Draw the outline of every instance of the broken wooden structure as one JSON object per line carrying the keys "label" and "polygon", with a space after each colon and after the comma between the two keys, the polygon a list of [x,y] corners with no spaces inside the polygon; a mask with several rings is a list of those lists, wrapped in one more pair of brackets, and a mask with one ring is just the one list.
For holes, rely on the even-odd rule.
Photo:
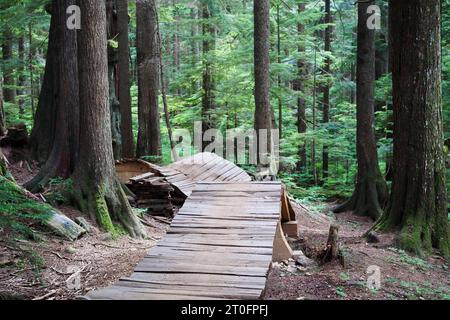
{"label": "broken wooden structure", "polygon": [[286,191],[280,182],[252,182],[250,176],[235,165],[215,155],[209,154],[200,154],[165,167],[161,167],[139,160],[129,160],[118,163],[117,169],[120,180],[136,193],[137,200],[144,197],[150,185],[169,184],[173,189],[166,198],[170,200],[176,196],[184,197],[186,201],[172,222],[170,229],[166,235],[137,266],[131,276],[122,279],[110,287],[91,292],[85,298],[90,299],[130,299],[134,300],[195,299],[259,299],[264,291],[267,277],[272,261],[282,261],[288,259],[294,255],[284,235],[297,237],[297,226],[295,214]]}

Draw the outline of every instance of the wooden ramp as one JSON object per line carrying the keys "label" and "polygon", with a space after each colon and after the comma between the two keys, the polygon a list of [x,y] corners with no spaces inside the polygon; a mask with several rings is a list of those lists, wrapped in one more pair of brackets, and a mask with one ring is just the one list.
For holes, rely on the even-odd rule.
{"label": "wooden ramp", "polygon": [[198,182],[250,182],[251,178],[246,172],[233,163],[215,154],[206,152],[200,153],[179,161],[165,167],[158,166],[141,160],[131,159],[127,159],[120,161],[116,164],[116,169],[120,179],[123,183],[127,183],[131,178],[151,172],[159,175],[163,177],[185,197],[189,197]]}
{"label": "wooden ramp", "polygon": [[281,211],[282,185],[277,182],[199,182],[183,207],[173,221],[169,232],[147,256],[139,263],[134,272],[129,278],[124,278],[111,287],[91,292],[87,295],[87,299],[103,299],[162,300],[181,299],[185,300],[206,299],[259,299],[264,289],[274,250],[274,242],[277,243]]}

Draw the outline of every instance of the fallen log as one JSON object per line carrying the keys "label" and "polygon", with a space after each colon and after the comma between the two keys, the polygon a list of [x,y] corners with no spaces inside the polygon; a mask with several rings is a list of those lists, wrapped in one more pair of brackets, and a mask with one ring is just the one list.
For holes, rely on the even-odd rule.
{"label": "fallen log", "polygon": [[47,204],[42,203],[41,199],[30,193],[20,186],[11,178],[8,170],[7,169],[6,162],[0,149],[0,206],[4,206],[6,212],[16,209],[20,203],[22,205],[26,202],[40,204],[35,210],[28,208],[24,211],[31,211],[41,214],[43,218],[39,221],[50,229],[55,233],[72,241],[77,239],[86,232],[86,230],[54,208]]}

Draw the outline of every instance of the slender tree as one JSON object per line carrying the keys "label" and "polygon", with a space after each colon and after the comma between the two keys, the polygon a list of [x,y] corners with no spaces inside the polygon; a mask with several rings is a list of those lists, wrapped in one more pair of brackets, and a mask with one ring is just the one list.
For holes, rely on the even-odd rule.
{"label": "slender tree", "polygon": [[446,173],[444,158],[444,149],[441,88],[441,19],[440,8],[441,4],[439,0],[415,0],[411,1],[399,0],[390,0],[390,38],[393,84],[394,140],[393,165],[393,181],[390,202],[385,215],[378,223],[377,228],[383,230],[399,229],[399,245],[406,250],[418,253],[430,252],[432,248],[439,249],[446,257],[450,257],[450,233],[447,215],[447,196],[445,179]]}
{"label": "slender tree", "polygon": [[151,0],[139,0],[137,3],[137,42],[138,84],[138,94],[139,126],[137,152],[137,156],[161,156],[160,120],[158,100],[159,82],[159,60],[157,34],[157,23],[155,2]]}
{"label": "slender tree", "polygon": [[128,0],[116,0],[117,4],[118,52],[118,63],[119,73],[118,71],[119,84],[118,95],[120,104],[121,124],[122,150],[122,157],[133,157],[134,153],[134,141],[132,127],[131,97],[130,92],[130,60],[129,41],[128,37],[129,33],[128,24],[129,26],[128,5]]}
{"label": "slender tree", "polygon": [[[323,117],[322,121],[326,126],[329,122],[330,96],[330,81],[329,79],[331,75],[331,58],[327,55],[325,60],[324,73],[326,78],[326,82],[323,88],[323,101],[322,105],[323,113]],[[324,49],[329,55],[331,52],[331,41],[332,27],[330,24],[332,23],[331,6],[331,0],[325,0],[325,22],[327,26],[324,33]],[[322,176],[325,180],[329,175],[329,148],[327,144],[323,145],[322,168]]]}
{"label": "slender tree", "polygon": [[[215,27],[211,20],[212,16],[212,9],[210,4],[211,0],[201,0],[202,22],[202,35],[203,39],[202,44],[203,78],[202,83],[202,89],[203,93],[202,98],[202,129],[203,133],[209,129],[215,126],[214,112],[215,106],[214,102],[215,98],[214,93],[215,87],[213,71],[213,57],[215,46],[215,34],[216,32]],[[210,143],[207,141],[203,141],[203,149]]]}
{"label": "slender tree", "polygon": [[19,111],[21,115],[22,114],[23,114],[25,110],[25,101],[24,99],[26,82],[25,69],[25,40],[23,36],[20,36],[18,40],[18,55],[20,66],[19,64],[18,73],[19,71],[18,80],[18,85],[19,89],[17,90],[17,94],[20,96],[18,100]]}
{"label": "slender tree", "polygon": [[357,152],[358,170],[355,190],[351,198],[345,203],[334,210],[337,213],[352,209],[356,215],[368,216],[376,220],[381,216],[388,197],[388,189],[380,170],[378,163],[377,147],[374,128],[374,94],[375,72],[375,34],[374,30],[368,28],[367,23],[369,16],[367,12],[368,7],[374,4],[374,0],[366,1],[358,1],[358,27],[357,50]]}
{"label": "slender tree", "polygon": [[4,68],[3,69],[3,93],[4,101],[9,102],[15,102],[16,96],[16,90],[14,89],[15,83],[14,79],[13,56],[13,33],[10,26],[5,25],[3,31],[2,55]]}
{"label": "slender tree", "polygon": [[120,105],[117,95],[119,88],[119,56],[118,57],[119,52],[117,43],[118,31],[117,0],[107,0],[106,3],[107,25],[108,49],[108,70],[109,92],[110,107],[111,121],[112,141],[114,157],[118,161],[122,156],[121,118]]}
{"label": "slender tree", "polygon": [[[297,100],[297,130],[299,134],[305,134],[307,130],[306,111],[306,101],[304,97],[305,93],[305,86],[304,84],[306,71],[306,66],[305,61],[303,56],[305,52],[305,47],[303,43],[299,43],[298,50],[299,57],[297,61],[297,68],[298,72],[296,80],[294,82],[294,90],[296,90],[298,95]],[[298,171],[304,170],[307,164],[306,143],[304,142],[299,145],[297,168]],[[303,24],[299,22],[297,25],[297,35],[299,39],[304,32],[305,28]],[[305,10],[305,3],[300,3],[298,6],[298,15],[301,15]]]}
{"label": "slender tree", "polygon": [[2,86],[3,88],[2,81],[0,78],[0,137],[4,136],[6,133],[6,125],[4,109],[3,104],[3,93]]}
{"label": "slender tree", "polygon": [[73,176],[74,186],[74,196],[81,210],[89,214],[98,221],[101,227],[110,232],[116,231],[112,221],[119,221],[132,237],[140,238],[144,236],[143,228],[132,210],[116,174],[111,141],[111,122],[109,104],[107,44],[106,9],[105,0],[84,0],[79,2],[83,19],[78,36],[79,95],[80,99],[80,156]]}
{"label": "slender tree", "polygon": [[[270,60],[269,54],[270,46],[269,11],[270,9],[269,0],[263,0],[259,1],[254,1],[254,37],[255,89],[254,95],[255,97],[255,128],[259,133],[259,130],[267,130],[267,150],[271,151],[271,145],[272,113],[273,111],[270,104],[270,96],[269,98],[270,84],[269,72]],[[258,160],[261,155],[260,143],[258,143]]]}
{"label": "slender tree", "polygon": [[[37,192],[48,183],[50,179],[57,177],[68,178],[72,173],[78,158],[79,140],[79,109],[78,86],[77,36],[75,31],[67,29],[65,24],[67,17],[66,11],[68,6],[75,4],[77,0],[55,0],[52,4],[51,12],[52,10],[53,29],[51,29],[50,41],[57,41],[57,45],[49,44],[49,49],[54,47],[54,52],[49,53],[51,58],[53,77],[59,81],[53,82],[51,90],[55,96],[51,98],[52,104],[51,108],[41,105],[39,106],[55,114],[49,115],[44,119],[53,119],[53,124],[56,134],[52,134],[51,147],[49,154],[44,164],[37,175],[24,186],[31,191]],[[39,125],[44,125],[44,123],[39,123]]]}

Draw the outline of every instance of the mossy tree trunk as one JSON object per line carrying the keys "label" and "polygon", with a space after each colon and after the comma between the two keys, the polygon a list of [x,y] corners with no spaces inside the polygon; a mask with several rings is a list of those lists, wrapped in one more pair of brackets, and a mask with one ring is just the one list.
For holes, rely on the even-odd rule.
{"label": "mossy tree trunk", "polygon": [[441,251],[446,257],[450,257],[450,233],[447,215],[447,196],[445,178],[444,145],[443,133],[441,89],[441,31],[440,0],[395,1],[390,0],[390,37],[393,80],[394,142],[393,161],[393,181],[390,202],[386,214],[375,227],[380,230],[399,230],[398,244],[402,248],[418,254],[425,254],[435,248]]}
{"label": "mossy tree trunk", "polygon": [[80,136],[80,159],[73,175],[74,187],[74,195],[81,210],[88,213],[97,220],[101,227],[110,232],[115,233],[116,229],[112,221],[118,221],[132,237],[141,238],[145,236],[143,228],[138,219],[132,211],[125,194],[116,175],[111,142],[111,122],[109,104],[108,68],[107,53],[106,16],[105,0],[82,0],[80,4],[82,18],[82,27],[78,35],[78,58],[80,87],[79,91],[80,99],[80,121],[81,125]]}
{"label": "mossy tree trunk", "polygon": [[375,73],[375,43],[374,30],[370,30],[367,26],[367,21],[369,17],[366,9],[376,1],[362,1],[358,3],[357,75],[357,154],[358,168],[357,179],[355,189],[353,194],[349,201],[334,209],[335,213],[351,210],[357,215],[368,216],[376,220],[381,216],[388,197],[388,188],[379,168],[378,162],[377,147],[374,128],[374,95]]}
{"label": "mossy tree trunk", "polygon": [[[24,186],[32,192],[37,192],[48,184],[49,180],[55,177],[68,178],[72,173],[78,158],[79,142],[79,103],[78,90],[79,86],[78,77],[77,48],[77,36],[76,32],[67,28],[65,23],[67,18],[66,10],[68,6],[75,4],[77,0],[61,0],[52,2],[52,25],[50,37],[50,41],[57,41],[57,45],[49,44],[49,56],[51,56],[51,72],[57,81],[51,83],[51,91],[54,95],[50,101],[42,100],[41,103],[50,102],[51,106],[45,106],[40,103],[39,107],[42,111],[54,113],[39,118],[37,125],[43,127],[47,125],[54,128],[55,133],[51,135],[51,140],[43,139],[51,144],[50,152],[44,164],[37,175]],[[40,135],[34,136],[34,143],[41,142],[37,137],[44,137]],[[55,119],[47,124],[41,121]],[[50,134],[46,129],[44,134]]]}

